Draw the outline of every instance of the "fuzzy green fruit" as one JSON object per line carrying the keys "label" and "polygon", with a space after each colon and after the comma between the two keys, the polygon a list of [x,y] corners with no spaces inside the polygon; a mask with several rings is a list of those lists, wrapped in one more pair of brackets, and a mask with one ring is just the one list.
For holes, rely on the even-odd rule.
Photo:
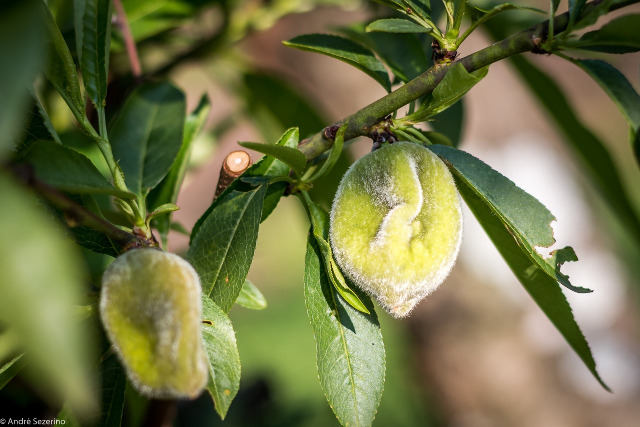
{"label": "fuzzy green fruit", "polygon": [[460,199],[452,176],[444,163],[430,150],[411,142],[399,142],[383,146],[355,162],[342,178],[331,209],[330,240],[335,259],[345,274],[362,289],[372,295],[393,317],[405,317],[416,304],[439,286],[450,272],[459,251],[462,233],[462,219]]}
{"label": "fuzzy green fruit", "polygon": [[201,288],[198,275],[189,263],[177,255],[154,249],[132,249],[120,256],[107,268],[103,276],[100,303],[100,315],[109,339],[126,369],[129,378],[138,391],[147,396],[157,398],[196,398],[206,385],[208,377],[207,361],[201,337]]}

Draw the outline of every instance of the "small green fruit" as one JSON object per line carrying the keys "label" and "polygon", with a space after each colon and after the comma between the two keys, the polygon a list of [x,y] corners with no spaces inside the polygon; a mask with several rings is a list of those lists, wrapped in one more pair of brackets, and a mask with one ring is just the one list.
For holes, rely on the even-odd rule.
{"label": "small green fruit", "polygon": [[208,377],[207,361],[201,337],[201,288],[199,278],[192,266],[178,255],[148,248],[131,250],[120,256],[107,268],[103,276],[100,304],[100,315],[108,337],[123,364],[132,383],[139,392],[147,396],[157,398],[196,398],[206,385]]}
{"label": "small green fruit", "polygon": [[462,216],[459,196],[452,176],[444,163],[430,150],[411,142],[396,142],[382,147],[356,161],[342,178],[331,209],[330,240],[335,259],[345,274],[362,289],[375,297],[384,308],[395,317],[405,317],[416,304],[439,286],[450,272],[459,251],[462,233]]}

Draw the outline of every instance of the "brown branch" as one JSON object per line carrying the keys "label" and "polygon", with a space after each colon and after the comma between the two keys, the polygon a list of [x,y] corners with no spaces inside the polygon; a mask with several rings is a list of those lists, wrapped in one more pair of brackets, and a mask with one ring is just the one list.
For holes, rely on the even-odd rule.
{"label": "brown branch", "polygon": [[142,73],[141,63],[139,57],[136,46],[126,14],[126,13],[121,0],[113,0],[113,4],[116,12],[115,20],[115,24],[121,32],[125,43],[125,47],[131,67],[132,74],[136,80],[140,80]]}
{"label": "brown branch", "polygon": [[96,231],[104,235],[110,239],[119,253],[135,247],[141,247],[158,246],[152,241],[148,241],[125,231],[117,227],[108,221],[91,212],[68,197],[68,196],[35,177],[30,167],[26,165],[17,165],[10,168],[15,177],[25,185],[31,188],[41,197],[61,212],[69,228],[80,226],[86,227]]}
{"label": "brown branch", "polygon": [[234,151],[228,154],[221,167],[219,178],[214,198],[216,198],[238,177],[251,166],[252,160],[250,156],[246,151],[238,150],[239,151]]}

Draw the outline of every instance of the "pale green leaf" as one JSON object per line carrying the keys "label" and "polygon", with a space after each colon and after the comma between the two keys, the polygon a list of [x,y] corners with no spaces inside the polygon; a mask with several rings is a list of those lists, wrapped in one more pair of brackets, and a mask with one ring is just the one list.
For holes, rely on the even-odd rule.
{"label": "pale green leaf", "polygon": [[237,304],[243,307],[256,310],[260,310],[267,307],[267,302],[264,296],[260,291],[253,283],[246,279],[242,289],[242,290],[236,301]]}
{"label": "pale green leaf", "polygon": [[390,18],[388,19],[381,19],[371,22],[366,28],[367,33],[368,32],[404,33],[431,33],[431,27],[426,27],[404,19]]}
{"label": "pale green leaf", "polygon": [[88,349],[92,339],[74,317],[74,306],[78,304],[86,291],[84,266],[79,255],[70,241],[48,215],[44,214],[38,200],[5,176],[0,174],[0,191],[2,195],[4,208],[0,210],[0,292],[0,322],[9,326],[19,338],[21,346],[29,356],[30,363],[25,369],[26,376],[34,387],[43,391],[46,398],[53,406],[67,400],[77,412],[90,412],[95,406],[95,391],[89,375]]}

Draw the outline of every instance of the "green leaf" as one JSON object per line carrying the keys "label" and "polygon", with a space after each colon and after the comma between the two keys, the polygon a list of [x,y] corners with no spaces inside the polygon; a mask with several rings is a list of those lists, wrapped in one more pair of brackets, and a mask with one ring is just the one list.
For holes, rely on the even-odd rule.
{"label": "green leaf", "polygon": [[492,9],[485,9],[469,4],[466,5],[467,9],[467,15],[476,26],[481,24],[503,12],[513,10],[519,10],[535,12],[542,14],[546,14],[546,12],[536,8],[509,3],[496,4]]}
{"label": "green leaf", "polygon": [[570,48],[578,48],[618,54],[640,51],[640,31],[638,31],[640,24],[640,14],[624,15],[607,23],[598,30],[586,33],[579,40],[575,40],[567,43],[566,46]]}
{"label": "green leaf", "polygon": [[378,56],[390,69],[397,78],[404,82],[408,82],[428,69],[431,65],[431,59],[426,55],[425,45],[425,41],[419,38],[416,34],[396,33],[377,33],[365,32],[365,27],[361,25],[356,25],[352,26],[340,28],[337,30],[350,39],[366,46],[375,52]]}
{"label": "green leaf", "polygon": [[295,148],[276,144],[266,144],[246,142],[239,142],[239,145],[276,158],[289,166],[295,172],[298,177],[302,177],[307,162],[304,154]]}
{"label": "green leaf", "polygon": [[308,240],[305,262],[304,288],[307,311],[314,333],[316,344],[316,360],[321,387],[331,407],[341,424],[345,426],[369,426],[373,421],[383,392],[385,373],[385,351],[379,324],[371,300],[365,295],[360,293],[360,297],[371,314],[365,314],[355,309],[341,299],[327,276],[322,264],[323,254],[311,233]]}
{"label": "green leaf", "polygon": [[3,206],[11,208],[0,210],[0,292],[0,322],[8,326],[20,340],[20,345],[29,356],[30,363],[25,369],[26,377],[34,388],[43,392],[42,396],[53,405],[61,404],[60,399],[66,399],[77,412],[90,412],[95,407],[94,392],[89,373],[89,360],[90,336],[74,317],[74,306],[78,304],[86,290],[84,265],[74,246],[61,231],[59,225],[53,222],[50,216],[44,213],[38,200],[4,175],[0,175],[0,192],[3,198]]}
{"label": "green leaf", "polygon": [[289,82],[283,80],[279,77],[266,74],[253,73],[244,75],[243,88],[247,113],[258,128],[263,137],[264,142],[278,140],[285,130],[295,127],[300,128],[300,134],[305,136],[320,131],[328,120],[317,111],[315,106],[309,102],[309,98],[305,98],[301,91],[291,86]]}
{"label": "green leaf", "polygon": [[38,141],[33,144],[23,159],[33,168],[35,176],[52,186],[66,192],[80,194],[107,194],[126,199],[135,198],[135,194],[118,189],[109,183],[88,158],[73,149],[51,141]]}
{"label": "green leaf", "polygon": [[29,101],[29,89],[40,70],[44,51],[45,34],[43,30],[43,14],[41,9],[46,8],[40,1],[34,0],[0,2],[0,65],[0,92],[2,99],[0,106],[0,161],[14,148],[14,135],[20,126]]}
{"label": "green leaf", "polygon": [[513,64],[526,84],[564,135],[564,141],[569,146],[580,161],[587,175],[613,212],[625,226],[628,232],[635,237],[636,241],[640,242],[640,223],[631,202],[626,193],[620,177],[611,156],[601,141],[579,120],[563,92],[551,77],[521,56],[517,56],[510,58]]}
{"label": "green leaf", "polygon": [[262,208],[267,186],[263,185],[253,190],[245,192],[233,191],[227,194],[204,219],[197,233],[192,239],[186,259],[194,266],[201,279],[203,294],[209,297],[226,313],[230,310],[240,293],[248,272],[254,254],[258,233],[258,228],[262,214]]}
{"label": "green leaf", "polygon": [[427,96],[423,104],[416,112],[406,117],[407,122],[420,122],[447,109],[461,99],[465,94],[485,77],[488,72],[488,68],[486,67],[469,74],[461,63],[454,63],[450,68],[441,82],[436,87],[431,94]]}
{"label": "green leaf", "polygon": [[556,219],[550,211],[536,199],[518,187],[511,181],[475,157],[463,151],[440,145],[435,145],[428,147],[444,160],[458,180],[471,188],[492,211],[499,221],[503,223],[517,242],[522,251],[544,272],[567,288],[580,293],[591,292],[590,290],[572,285],[568,277],[560,271],[560,266],[552,259],[545,259],[536,251],[535,247],[550,247],[555,241],[550,223]]}
{"label": "green leaf", "polygon": [[241,366],[235,335],[232,324],[225,312],[208,298],[203,298],[202,328],[203,342],[209,364],[209,380],[207,389],[213,400],[215,405],[216,412],[224,419],[231,404],[239,389],[240,382]]}
{"label": "green leaf", "polygon": [[108,0],[74,0],[74,11],[76,42],[77,49],[84,85],[89,98],[98,110],[104,108],[108,82],[109,55],[111,35],[112,2]]}
{"label": "green leaf", "polygon": [[98,425],[102,427],[119,427],[122,422],[125,398],[126,382],[127,384],[125,372],[117,357],[112,353],[104,359],[100,366],[100,370],[102,381],[101,406],[101,411]]}
{"label": "green leaf", "polygon": [[27,361],[23,354],[20,354],[7,362],[0,366],[0,390],[12,379],[27,365]]}
{"label": "green leaf", "polygon": [[574,18],[575,22],[572,26],[567,27],[567,32],[572,32],[586,27],[596,23],[599,18],[600,17],[607,14],[612,7],[621,0],[601,0],[596,2],[591,2],[586,12],[583,9],[581,16],[577,16]]}
{"label": "green leaf", "polygon": [[[169,171],[159,184],[152,190],[147,198],[147,204],[153,209],[161,205],[168,203],[176,203],[180,189],[182,185],[187,170],[194,141],[203,128],[209,115],[211,108],[210,100],[205,93],[194,111],[186,117],[181,147]],[[169,232],[171,221],[171,215],[167,215],[163,217],[154,219],[153,224],[159,233],[164,247],[167,245],[167,237]]]}
{"label": "green leaf", "polygon": [[[496,212],[494,204],[470,182],[455,169],[453,171],[460,193],[515,275],[526,290],[549,319],[559,331],[603,387],[609,390],[596,371],[596,366],[588,344],[573,316],[571,308],[556,281],[541,265],[533,261],[520,246],[520,239],[511,233],[511,229],[506,227],[500,215]],[[557,252],[555,260],[560,261],[566,256],[568,261],[576,258],[572,250],[566,249]],[[541,209],[533,207],[537,212]],[[513,189],[508,192],[514,194]],[[502,181],[507,180],[503,176]]]}
{"label": "green leaf", "polygon": [[256,286],[251,282],[249,280],[245,280],[242,290],[237,299],[236,303],[241,306],[250,309],[257,310],[261,310],[267,308],[267,302],[264,296]]}
{"label": "green leaf", "polygon": [[174,163],[182,145],[186,106],[184,94],[177,88],[168,82],[143,85],[130,95],[111,125],[109,133],[114,156],[122,169],[127,187],[142,197],[150,189],[158,185]]}
{"label": "green leaf", "polygon": [[316,172],[312,177],[307,180],[308,182],[312,182],[327,175],[333,168],[341,155],[344,143],[344,136],[346,129],[346,125],[342,125],[338,130],[334,139],[334,142],[331,148],[328,156],[319,171]]}
{"label": "green leaf", "polygon": [[387,72],[383,65],[374,55],[370,50],[345,38],[339,36],[324,34],[310,34],[296,37],[283,43],[287,46],[307,51],[319,53],[338,59],[351,65],[359,69],[380,83],[388,92],[392,89]]}
{"label": "green leaf", "polygon": [[78,77],[75,64],[68,47],[49,10],[46,6],[43,6],[44,12],[45,26],[47,33],[47,41],[48,57],[47,66],[45,69],[45,76],[60,94],[67,104],[75,117],[80,122],[85,121],[85,104]]}
{"label": "green leaf", "polygon": [[370,313],[368,309],[359,297],[357,293],[346,283],[345,279],[335,261],[333,257],[331,248],[328,241],[329,227],[329,215],[322,207],[311,201],[307,193],[302,192],[301,199],[310,219],[313,236],[323,258],[323,263],[327,276],[335,289],[349,305],[361,312],[368,314]]}
{"label": "green leaf", "polygon": [[367,25],[366,32],[375,32],[398,33],[431,33],[431,27],[425,27],[405,19],[390,18],[388,19],[379,19]]}
{"label": "green leaf", "polygon": [[155,0],[152,2],[145,0],[129,0],[123,3],[127,17],[134,39],[138,42],[179,26],[187,19],[193,16],[196,11],[194,2],[178,0]]}
{"label": "green leaf", "polygon": [[640,95],[621,72],[611,65],[606,62],[598,60],[574,60],[572,61],[590,75],[605,91],[616,104],[629,124],[634,133],[640,130]]}

